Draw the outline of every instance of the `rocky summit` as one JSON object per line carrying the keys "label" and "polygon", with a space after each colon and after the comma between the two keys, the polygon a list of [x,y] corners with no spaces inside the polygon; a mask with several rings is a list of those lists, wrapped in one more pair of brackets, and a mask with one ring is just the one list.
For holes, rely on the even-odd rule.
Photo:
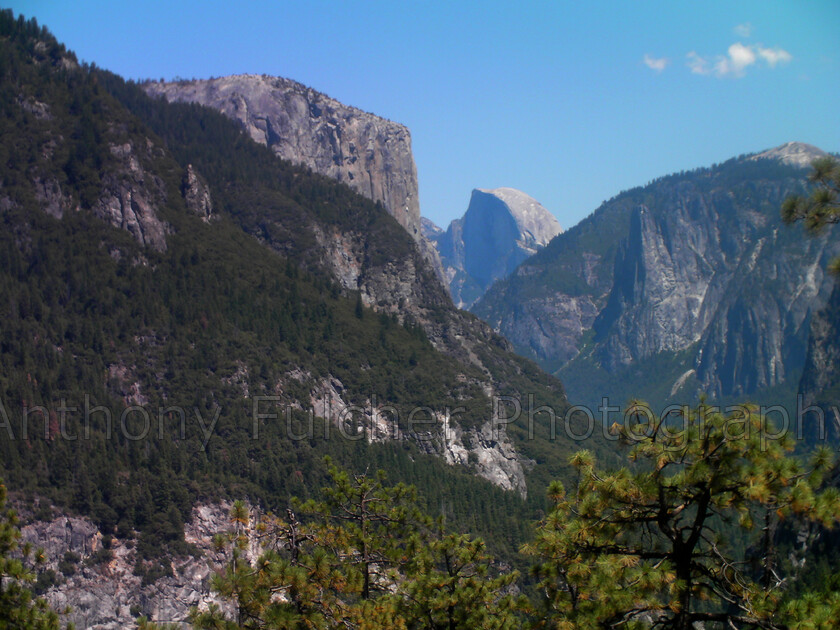
{"label": "rocky summit", "polygon": [[799,142],[789,142],[777,147],[773,148],[757,154],[751,157],[750,160],[773,159],[786,164],[801,168],[808,168],[814,160],[828,155],[826,152],[812,145]]}
{"label": "rocky summit", "polygon": [[149,82],[143,86],[149,94],[163,97],[172,102],[190,102],[212,107],[240,123],[247,134],[255,141],[268,146],[281,158],[308,166],[314,171],[345,183],[371,200],[379,201],[415,239],[420,239],[420,217],[416,166],[413,159],[410,132],[405,126],[347,105],[302,84],[285,78],[250,74],[243,74],[212,79],[168,82]]}
{"label": "rocky summit", "polygon": [[[0,294],[11,309],[0,340],[4,430],[0,431],[0,476],[35,522],[26,537],[50,548],[52,566],[39,587],[53,605],[73,608],[80,627],[118,628],[142,612],[159,621],[182,621],[189,607],[203,603],[210,569],[189,527],[200,515],[200,499],[252,498],[267,506],[285,506],[293,496],[310,497],[322,486],[326,455],[350,469],[382,468],[395,482],[420,483],[430,505],[440,505],[448,522],[476,529],[491,544],[516,550],[549,482],[571,472],[566,462],[576,445],[570,435],[551,439],[546,414],[532,420],[505,407],[507,399],[552,409],[562,418],[568,408],[561,384],[511,352],[509,344],[473,315],[456,309],[414,240],[381,204],[307,167],[277,157],[267,134],[262,144],[242,132],[242,123],[210,107],[152,97],[137,84],[96,68],[83,69],[45,30],[0,11],[0,30],[19,36],[0,40],[8,71],[0,77],[4,116],[0,117],[3,145],[28,158],[9,160],[0,190]],[[314,105],[295,124],[317,117],[340,121],[324,99],[295,84],[290,102]],[[147,433],[118,421],[128,406],[150,420]],[[44,430],[31,431],[24,415],[32,405],[44,409]],[[372,127],[402,128],[365,114]],[[372,136],[374,160],[389,154]],[[66,423],[50,407],[68,402]],[[83,415],[86,402],[103,421]],[[403,147],[413,173],[406,131]]]}
{"label": "rocky summit", "polygon": [[695,171],[671,175],[618,195],[519,267],[513,277],[496,285],[471,309],[511,340],[522,352],[538,359],[545,368],[558,372],[574,399],[595,404],[603,394],[618,398],[621,403],[634,394],[655,402],[695,395],[699,391],[723,398],[750,396],[782,386],[794,391],[804,364],[811,313],[825,304],[834,281],[824,272],[828,260],[837,253],[838,245],[828,230],[821,238],[804,239],[801,229],[782,225],[779,208],[787,195],[803,193],[807,185],[807,164],[826,153],[802,143],[789,143],[776,148]]}
{"label": "rocky summit", "polygon": [[522,191],[504,187],[493,189],[473,189],[468,209],[463,217],[452,222],[445,233],[435,226],[426,230],[427,237],[437,246],[453,300],[458,306],[468,307],[486,291],[495,280],[508,276],[524,260],[545,246],[553,237],[563,231],[556,218],[537,201]]}

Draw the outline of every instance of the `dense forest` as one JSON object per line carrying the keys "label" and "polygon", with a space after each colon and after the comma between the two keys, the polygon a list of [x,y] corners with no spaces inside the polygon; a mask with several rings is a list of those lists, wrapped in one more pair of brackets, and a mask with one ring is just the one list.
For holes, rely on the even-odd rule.
{"label": "dense forest", "polygon": [[[537,589],[520,591],[518,572],[493,560],[481,539],[449,529],[444,518],[433,519],[423,510],[415,487],[389,483],[385,472],[353,474],[324,459],[330,481],[315,498],[303,501],[294,499],[283,515],[266,514],[238,500],[230,509],[228,530],[219,533],[214,542],[223,555],[212,577],[212,587],[222,600],[191,611],[189,624],[196,629],[317,628],[426,628],[430,629],[513,628],[662,628],[681,630],[698,627],[779,630],[830,630],[840,621],[840,593],[836,575],[816,585],[802,579],[802,550],[780,547],[773,532],[780,525],[833,527],[840,519],[840,491],[822,486],[834,463],[829,449],[818,449],[807,462],[789,456],[794,441],[769,439],[775,428],[753,407],[725,415],[703,403],[685,413],[681,427],[648,417],[641,407],[629,409],[633,422],[617,429],[629,466],[605,471],[591,451],[581,450],[569,461],[579,474],[570,488],[557,481],[548,489],[553,508],[536,525],[533,537],[522,549],[532,563],[529,575],[538,580]],[[11,589],[0,592],[0,621],[19,621],[15,627],[58,629],[60,619],[27,589],[35,574],[10,554],[20,549],[14,513],[0,514],[0,575],[12,578]],[[137,620],[140,630],[168,630],[142,617]],[[4,508],[5,488],[0,484],[0,512]],[[738,549],[738,540],[748,541],[747,549]]]}
{"label": "dense forest", "polygon": [[[95,202],[105,179],[120,167],[108,146],[128,143],[144,147],[148,136],[163,144],[102,87],[111,77],[89,67],[74,68],[74,58],[43,29],[3,13],[0,94],[2,99],[3,227],[0,237],[0,295],[9,307],[0,342],[0,394],[9,431],[0,431],[4,477],[13,491],[91,516],[107,531],[139,532],[146,555],[187,550],[178,541],[194,500],[221,495],[244,496],[270,505],[319,486],[323,476],[313,462],[328,452],[349,467],[383,466],[398,478],[427,487],[429,501],[457,512],[463,525],[506,523],[500,543],[518,540],[528,508],[517,498],[404,442],[394,445],[368,445],[365,440],[291,440],[282,424],[265,424],[254,440],[251,403],[242,396],[242,386],[271,395],[281,375],[294,370],[340,378],[349,395],[374,395],[396,406],[467,407],[463,421],[477,423],[490,401],[468,385],[452,389],[468,368],[434,350],[418,325],[360,307],[357,296],[345,295],[327,274],[300,266],[308,243],[290,240],[300,251],[282,257],[243,232],[224,209],[237,190],[212,186],[221,218],[209,224],[186,211],[181,191],[184,170],[166,151],[157,151],[144,166],[162,180],[167,202],[160,210],[171,230],[165,252],[141,246],[125,231],[113,228],[84,210]],[[238,154],[224,164],[248,174],[240,188],[253,191],[231,207],[252,213],[241,221],[257,221],[266,208],[296,236],[294,222],[310,212],[389,231],[383,242],[405,247],[409,238],[383,210],[335,183],[282,162],[240,134],[220,116],[206,116],[220,126],[217,134],[199,130],[207,121],[195,118],[201,150],[211,157],[214,147],[244,145],[239,152],[257,155],[249,161]],[[142,398],[149,409],[179,405],[208,419],[221,408],[215,429],[206,444],[197,422],[188,422],[183,436],[177,419],[142,441],[126,439],[124,432],[106,426],[104,413],[91,415],[89,439],[70,441],[54,436],[60,405],[82,411],[67,414],[67,433],[82,435],[85,408],[106,407],[117,425],[133,382],[142,383]],[[56,180],[75,208],[59,219],[41,211],[33,182]],[[309,391],[291,381],[282,392],[284,400],[308,400]],[[40,116],[20,106],[21,98],[49,104],[49,116]],[[251,185],[251,177],[270,179],[273,196],[258,196]],[[192,108],[184,108],[172,127],[185,133]],[[296,435],[309,419],[298,409],[292,414]],[[210,157],[200,165],[213,186],[215,174]],[[27,438],[23,438],[24,409],[47,409],[46,415],[29,411]],[[142,433],[130,420],[128,435]]]}
{"label": "dense forest", "polygon": [[[528,501],[476,477],[468,466],[450,466],[411,440],[371,444],[365,439],[316,439],[328,428],[306,414],[312,383],[331,376],[341,381],[348,404],[376,399],[404,413],[418,405],[437,410],[462,408],[458,423],[466,429],[488,419],[491,401],[478,383],[486,376],[476,368],[436,351],[417,322],[362,306],[359,295],[341,288],[319,262],[311,228],[312,222],[365,232],[372,266],[414,250],[412,240],[382,208],[333,181],[281,160],[243,135],[232,121],[207,108],[153,101],[137,86],[94,66],[82,65],[44,28],[5,12],[0,21],[3,180],[1,192],[0,295],[9,308],[0,337],[0,399],[4,406],[0,448],[6,484],[27,504],[49,515],[49,505],[92,517],[103,531],[138,537],[144,572],[162,555],[191,553],[183,541],[183,525],[196,501],[222,497],[245,498],[270,508],[285,504],[292,495],[306,497],[325,480],[319,460],[326,453],[352,470],[383,467],[396,479],[421,486],[427,506],[463,529],[483,534],[493,549],[513,559],[532,521],[545,509],[544,489],[554,477],[570,473],[566,460],[573,446],[563,439],[551,441],[542,417],[531,440],[526,422],[508,429],[526,457],[540,464],[530,472]],[[164,249],[141,245],[127,230],[114,228],[95,214],[103,196],[129,174],[117,148],[129,146],[167,233]],[[491,340],[476,351],[512,393],[536,393],[535,406],[550,404],[559,416],[567,407],[560,384]],[[192,164],[209,185],[216,211],[208,223],[187,209],[183,193],[186,164]],[[255,440],[252,397],[277,394],[290,410],[289,422],[262,422]],[[144,415],[122,413],[138,402],[151,411],[153,426],[144,440]],[[442,320],[453,308],[440,287],[441,301],[427,315]],[[170,412],[161,425],[157,411],[174,406],[186,409],[187,422]],[[64,210],[51,214],[42,210],[45,194]],[[313,438],[293,440],[311,425]],[[78,440],[57,439],[56,432],[64,430]],[[217,421],[209,437],[204,430],[213,418]]]}
{"label": "dense forest", "polygon": [[[367,307],[359,294],[342,287],[322,263],[312,226],[365,232],[367,264],[375,267],[415,251],[411,239],[384,209],[337,183],[281,160],[243,135],[235,124],[211,109],[152,100],[136,85],[78,60],[43,27],[5,11],[0,14],[0,299],[8,308],[0,333],[0,473],[15,503],[41,520],[63,512],[90,517],[105,535],[135,540],[138,573],[149,583],[171,571],[167,558],[199,553],[184,539],[184,526],[197,502],[244,500],[261,514],[285,514],[265,537],[263,573],[237,552],[243,528],[252,528],[251,514],[233,513],[233,532],[219,542],[230,549],[231,573],[220,577],[215,587],[249,617],[231,620],[223,609],[194,615],[198,627],[515,627],[527,622],[565,627],[571,591],[559,565],[550,566],[561,541],[533,533],[557,531],[566,499],[554,481],[578,490],[575,527],[584,527],[595,502],[638,500],[621,485],[631,473],[619,473],[611,487],[599,485],[607,473],[570,456],[581,446],[564,437],[550,439],[547,419],[507,427],[527,466],[527,499],[476,476],[470,462],[454,467],[421,442],[405,419],[412,408],[463,409],[458,423],[465,431],[486,421],[492,411],[481,367],[437,351],[418,320]],[[398,430],[412,439],[372,442],[358,424],[338,433],[328,421],[306,414],[314,382],[336,378],[348,403],[382,400],[399,412]],[[502,339],[490,336],[475,351],[492,380],[520,397],[534,393],[536,406],[550,405],[561,419],[568,407],[560,383],[508,351]],[[103,199],[128,181],[152,201],[166,240],[151,247],[130,230],[102,219]],[[33,627],[52,627],[57,621],[19,591],[6,607],[5,577],[24,583],[29,576],[18,565],[15,521],[4,513],[0,535],[0,610],[33,610]],[[800,517],[830,526],[835,507],[821,487],[828,461],[824,457],[809,471],[807,495],[785,504]],[[199,173],[213,197],[213,218],[199,216],[188,207],[184,190],[189,164]],[[679,579],[657,564],[645,613],[665,615],[672,603],[662,592],[681,589]],[[376,530],[366,530],[364,510],[340,526],[340,513],[369,492],[374,497]],[[611,470],[621,461],[614,441],[608,446],[597,434],[585,444],[601,466]],[[667,487],[708,483],[709,453],[695,453],[698,464]],[[254,420],[254,399],[273,395],[289,415]],[[723,481],[766,472],[748,448],[741,469],[721,468]],[[763,619],[784,607],[794,616],[800,592],[783,590],[776,606],[753,611]],[[454,310],[440,287],[440,301],[426,302],[426,317],[444,323]],[[779,452],[779,467],[764,485],[786,496],[777,472],[800,471]],[[591,549],[562,562],[600,565],[601,556]],[[756,532],[741,522],[738,563]],[[622,615],[627,611],[594,606],[580,615]],[[618,586],[630,588],[641,575],[624,572]],[[738,500],[767,508],[764,496],[745,495]],[[300,546],[286,544],[300,525]],[[637,482],[653,484],[642,465]],[[646,532],[627,527],[631,542]],[[618,564],[627,569],[633,562],[619,553]],[[453,587],[449,600],[440,591],[444,584]],[[738,502],[722,495],[722,509]],[[431,442],[439,446],[438,429],[431,429]],[[651,452],[635,450],[630,456],[643,459]]]}

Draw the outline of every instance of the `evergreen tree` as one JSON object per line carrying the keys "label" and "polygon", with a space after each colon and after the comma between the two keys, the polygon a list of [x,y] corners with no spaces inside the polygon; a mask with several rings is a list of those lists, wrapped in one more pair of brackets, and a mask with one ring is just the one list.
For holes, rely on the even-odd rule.
{"label": "evergreen tree", "polygon": [[[701,623],[707,628],[760,628],[778,630],[800,628],[836,628],[840,622],[840,592],[827,599],[785,600],[786,579],[780,575],[773,534],[779,519],[813,521],[830,527],[840,519],[840,493],[835,489],[817,490],[832,462],[827,449],[818,450],[807,467],[785,453],[793,448],[791,439],[774,440],[767,420],[750,407],[726,416],[702,403],[684,416],[679,426],[654,419],[636,406],[631,423],[613,428],[630,447],[628,458],[633,466],[612,472],[598,470],[592,453],[582,450],[571,461],[580,474],[576,489],[568,493],[558,481],[549,490],[555,507],[539,526],[535,540],[527,549],[539,559],[535,571],[545,595],[543,617],[535,626],[570,629],[637,628],[651,627],[688,630]],[[755,544],[747,554],[737,554],[731,542],[756,534]]]}
{"label": "evergreen tree", "polygon": [[416,488],[400,483],[393,486],[387,485],[384,471],[379,471],[374,475],[349,473],[332,464],[330,458],[325,459],[332,484],[322,490],[322,501],[308,501],[301,506],[301,511],[316,517],[323,522],[321,534],[324,540],[347,551],[346,562],[349,572],[357,575],[361,585],[361,599],[370,599],[376,591],[389,591],[395,578],[390,570],[399,568],[407,562],[409,549],[406,544],[411,534],[428,519],[418,507]]}
{"label": "evergreen tree", "polygon": [[[361,630],[423,628],[427,629],[514,628],[514,613],[519,601],[501,593],[517,579],[516,572],[490,577],[492,562],[482,541],[459,534],[446,534],[439,522],[436,527],[418,507],[415,488],[401,484],[388,486],[383,473],[352,475],[328,462],[331,485],[323,489],[323,499],[300,504],[302,518],[290,508],[283,519],[271,515],[255,519],[241,502],[231,509],[232,530],[218,539],[219,547],[229,549],[229,563],[214,577],[213,588],[234,604],[234,619],[217,606],[191,613],[194,627],[208,630],[220,628],[347,628]],[[249,550],[258,541],[260,554],[255,560]]]}
{"label": "evergreen tree", "polygon": [[36,564],[45,560],[41,551],[34,553],[30,544],[20,545],[21,535],[16,514],[13,510],[6,508],[6,488],[0,481],[0,629],[19,630],[58,630],[60,626],[57,614],[51,610],[44,599],[36,598],[27,586],[35,580],[31,569],[30,557]]}
{"label": "evergreen tree", "polygon": [[[791,196],[786,199],[781,209],[782,219],[787,223],[803,221],[806,228],[811,233],[818,234],[828,225],[840,222],[840,161],[829,156],[814,161],[812,165],[813,170],[809,176],[810,181],[817,185],[809,197]],[[835,258],[830,264],[829,270],[836,274],[840,274],[840,258]]]}
{"label": "evergreen tree", "polygon": [[452,630],[459,628],[503,629],[520,627],[521,623],[515,613],[524,605],[509,592],[519,576],[514,570],[494,577],[488,576],[491,559],[486,552],[484,542],[464,534],[447,534],[441,530],[436,537],[420,542],[413,551],[411,560],[406,572],[408,578],[401,586],[401,606],[407,619],[412,621],[411,627],[432,630]]}

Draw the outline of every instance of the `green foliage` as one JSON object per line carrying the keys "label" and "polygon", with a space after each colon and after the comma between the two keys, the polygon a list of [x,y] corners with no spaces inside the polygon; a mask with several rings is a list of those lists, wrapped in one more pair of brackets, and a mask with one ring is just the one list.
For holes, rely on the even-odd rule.
{"label": "green foliage", "polygon": [[[793,448],[790,439],[773,440],[768,421],[748,406],[727,416],[702,404],[684,417],[665,422],[646,417],[644,406],[630,407],[635,421],[613,429],[630,448],[627,456],[632,466],[611,472],[598,470],[592,452],[580,451],[571,462],[579,472],[578,483],[569,494],[559,482],[549,490],[555,508],[538,526],[536,538],[527,550],[539,560],[535,570],[545,595],[539,627],[574,628],[634,628],[655,627],[685,629],[700,621],[708,627],[747,628],[834,628],[840,620],[840,598],[836,592],[826,599],[786,597],[786,580],[781,574],[774,533],[781,519],[818,523],[830,528],[840,519],[840,492],[818,489],[832,462],[827,450],[818,450],[807,467],[784,453]],[[735,554],[726,528],[733,526],[756,541],[745,556]]]}
{"label": "green foliage", "polygon": [[50,609],[45,600],[34,597],[29,585],[34,583],[36,579],[32,569],[33,554],[35,563],[41,563],[44,559],[42,551],[34,552],[30,544],[20,545],[20,534],[17,517],[14,511],[6,507],[6,488],[0,481],[0,628],[20,630],[57,630],[61,627],[56,613]]}
{"label": "green foliage", "polygon": [[335,546],[356,551],[349,564],[353,569],[351,580],[361,583],[361,599],[369,599],[388,582],[387,569],[391,566],[398,566],[407,560],[404,541],[424,518],[417,505],[416,488],[402,484],[385,486],[385,471],[378,471],[376,475],[358,474],[353,475],[335,466],[327,459],[328,471],[332,484],[322,490],[322,501],[310,500],[300,505],[299,509],[302,513],[318,517],[328,524],[320,537]]}
{"label": "green foliage", "polygon": [[510,592],[518,577],[517,572],[499,573],[497,568],[491,576],[492,559],[486,554],[484,542],[464,534],[445,533],[442,528],[434,536],[415,545],[405,570],[407,578],[404,584],[404,593],[397,607],[409,622],[408,626],[433,629],[462,628],[500,629],[521,627],[521,619],[516,615],[525,609],[523,601],[513,596]]}
{"label": "green foliage", "polygon": [[[812,171],[808,179],[817,185],[808,197],[797,195],[790,196],[784,201],[781,211],[782,218],[787,224],[802,221],[809,232],[816,234],[821,233],[827,225],[834,224],[840,222],[840,167],[840,161],[833,157],[829,156],[813,161]],[[829,269],[836,274],[840,274],[840,258],[835,258],[830,264]]]}
{"label": "green foliage", "polygon": [[[231,510],[232,529],[217,540],[220,547],[229,549],[229,562],[214,580],[214,589],[233,602],[236,612],[232,620],[217,606],[191,614],[195,628],[357,628],[362,629],[395,628],[513,628],[518,601],[502,592],[516,580],[516,574],[496,575],[482,541],[461,534],[446,534],[441,524],[434,525],[417,504],[415,488],[401,484],[387,485],[384,473],[353,475],[328,462],[331,485],[322,490],[322,498],[301,503],[298,512],[288,510],[285,519],[270,516],[255,520],[243,503],[236,503]],[[252,539],[260,539],[262,552],[254,562],[245,558]]]}
{"label": "green foliage", "polygon": [[[236,124],[211,109],[152,100],[137,85],[76,61],[44,28],[0,13],[0,134],[0,160],[5,164],[0,202],[0,300],[8,306],[0,337],[0,468],[11,486],[61,508],[90,516],[105,533],[137,538],[138,572],[147,582],[167,573],[161,556],[194,554],[182,535],[196,498],[245,497],[266,505],[285,505],[291,496],[311,497],[325,478],[318,463],[325,453],[356,471],[375,464],[398,478],[424,487],[426,504],[460,526],[483,533],[492,547],[512,558],[524,538],[534,507],[457,467],[451,467],[407,442],[381,445],[344,439],[322,421],[297,410],[284,418],[283,405],[309,401],[313,383],[328,377],[340,379],[347,403],[365,405],[370,398],[395,407],[404,421],[414,406],[465,408],[457,418],[463,427],[476,426],[490,417],[490,401],[477,383],[486,375],[436,351],[418,324],[386,314],[374,315],[352,294],[345,294],[317,260],[313,226],[355,235],[365,243],[366,267],[415,254],[410,236],[380,207],[332,180],[277,159],[271,151],[245,138]],[[104,179],[122,177],[111,146],[138,146],[137,158],[148,178],[160,182],[165,195],[155,210],[171,229],[164,253],[142,248],[127,232],[110,227],[86,209],[100,198]],[[209,184],[219,219],[207,225],[185,208],[181,187],[186,166],[192,163]],[[119,419],[133,399],[132,386],[140,392],[152,419],[149,434],[142,440],[127,439]],[[282,393],[277,421],[265,421],[254,436],[252,396]],[[45,214],[38,182],[55,181],[68,209],[60,220]],[[485,365],[518,372],[519,360],[501,351],[481,357]],[[535,372],[541,394],[560,408],[563,393],[550,391],[556,383]],[[218,421],[207,438],[194,418],[197,409],[208,423],[218,409]],[[561,461],[550,444],[540,444],[542,460]],[[176,412],[157,413],[175,404],[187,410],[183,428]],[[143,432],[142,418],[126,421],[133,436]],[[534,389],[535,383],[519,377],[521,392]],[[288,434],[304,432],[311,425],[311,436],[295,441]],[[63,425],[75,440],[56,438]],[[85,421],[84,408],[104,408]],[[299,372],[308,375],[305,383],[288,376]],[[74,410],[60,416],[61,403]],[[23,414],[42,406],[44,414]]]}

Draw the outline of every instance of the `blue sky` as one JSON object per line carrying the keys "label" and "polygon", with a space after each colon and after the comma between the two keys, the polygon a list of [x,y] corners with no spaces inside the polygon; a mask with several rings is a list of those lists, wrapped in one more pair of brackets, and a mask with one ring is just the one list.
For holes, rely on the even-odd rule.
{"label": "blue sky", "polygon": [[547,2],[543,3],[473,2],[323,2],[319,1],[273,2],[124,2],[29,0],[10,2],[14,12],[36,17],[82,58],[131,78],[205,77],[247,72],[277,75],[298,80],[346,103],[405,124],[411,129],[420,185],[421,212],[442,226],[465,211],[473,187],[513,186],[533,195],[568,228],[616,193],[668,173],[709,164],[797,139],[840,152],[840,3],[836,0],[801,2]]}

